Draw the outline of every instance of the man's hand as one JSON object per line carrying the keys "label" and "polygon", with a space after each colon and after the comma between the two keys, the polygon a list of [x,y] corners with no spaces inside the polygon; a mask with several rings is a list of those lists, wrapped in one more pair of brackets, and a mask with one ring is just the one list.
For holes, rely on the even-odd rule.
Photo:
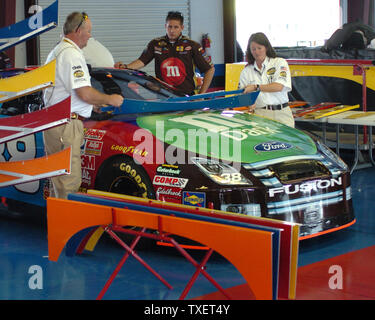
{"label": "man's hand", "polygon": [[79,98],[87,103],[94,105],[100,106],[101,105],[111,105],[116,107],[120,107],[122,104],[124,99],[121,95],[117,94],[105,94],[95,89],[90,86],[84,86],[86,87],[82,87],[75,89],[75,90]]}
{"label": "man's hand", "polygon": [[93,111],[96,113],[101,113],[101,107],[103,107],[103,105],[101,106],[94,105],[93,107]]}
{"label": "man's hand", "polygon": [[120,107],[123,103],[124,99],[123,96],[116,94],[111,94],[110,96],[109,94],[108,104],[116,107]]}
{"label": "man's hand", "polygon": [[120,62],[116,62],[114,65],[114,68],[122,69],[126,69],[127,67],[127,65],[121,61],[118,61]]}

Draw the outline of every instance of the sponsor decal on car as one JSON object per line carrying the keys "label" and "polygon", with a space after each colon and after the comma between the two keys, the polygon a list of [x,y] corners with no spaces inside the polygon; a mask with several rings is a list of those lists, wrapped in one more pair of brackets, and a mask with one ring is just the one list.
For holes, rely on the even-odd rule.
{"label": "sponsor decal on car", "polygon": [[268,192],[270,197],[274,197],[275,195],[280,193],[289,195],[298,193],[299,192],[304,192],[308,193],[312,191],[318,192],[320,190],[336,186],[342,186],[342,177],[336,179],[335,178],[305,182],[301,184],[285,185],[280,187],[274,188],[269,189]]}
{"label": "sponsor decal on car", "polygon": [[160,195],[176,196],[182,198],[182,189],[177,188],[173,188],[167,187],[168,188],[162,187],[158,187],[156,191],[157,194]]}
{"label": "sponsor decal on car", "polygon": [[92,180],[91,171],[90,171],[86,169],[82,169],[82,183],[84,183],[88,185],[90,185]]}
{"label": "sponsor decal on car", "polygon": [[153,180],[153,184],[155,185],[168,186],[173,187],[184,188],[187,184],[189,180],[189,179],[174,177],[164,176],[156,175]]}
{"label": "sponsor decal on car", "polygon": [[103,147],[103,143],[102,141],[90,140],[86,140],[86,141],[84,149],[84,153],[88,155],[101,155],[102,147]]}
{"label": "sponsor decal on car", "polygon": [[146,157],[148,154],[148,152],[147,151],[143,149],[139,149],[134,146],[116,145],[112,145],[111,148],[112,151],[119,151],[119,152],[124,154],[129,153],[139,155],[142,157]]}
{"label": "sponsor decal on car", "polygon": [[90,129],[85,128],[84,131],[84,138],[88,139],[97,140],[102,140],[105,134],[106,134],[106,130]]}
{"label": "sponsor decal on car", "polygon": [[82,169],[95,170],[95,156],[89,155],[81,155],[81,167]]}
{"label": "sponsor decal on car", "polygon": [[172,202],[181,204],[182,200],[182,190],[181,188],[177,188],[160,186],[156,188],[156,199],[158,200]]}
{"label": "sponsor decal on car", "polygon": [[185,205],[187,205],[199,207],[205,207],[206,199],[206,194],[202,192],[196,192],[184,191],[183,194],[183,202],[181,202]]}
{"label": "sponsor decal on car", "polygon": [[163,174],[173,176],[177,176],[179,175],[181,171],[178,166],[175,165],[163,164],[162,165],[157,167],[156,172],[159,174]]}
{"label": "sponsor decal on car", "polygon": [[271,141],[269,142],[265,142],[258,144],[254,146],[254,150],[260,152],[264,152],[275,151],[284,150],[292,148],[294,146],[288,143],[276,141]]}

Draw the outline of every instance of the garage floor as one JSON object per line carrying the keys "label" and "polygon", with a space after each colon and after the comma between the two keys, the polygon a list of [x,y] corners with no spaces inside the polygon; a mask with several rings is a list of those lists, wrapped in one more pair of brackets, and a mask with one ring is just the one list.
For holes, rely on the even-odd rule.
{"label": "garage floor", "polygon": [[[21,214],[10,213],[3,208],[0,213],[0,300],[36,299],[61,300],[91,300],[96,299],[100,291],[120,260],[124,253],[121,247],[108,238],[103,237],[93,252],[85,251],[82,255],[71,257],[62,254],[58,262],[48,261],[48,254],[46,220],[44,215],[28,212]],[[375,168],[355,170],[352,176],[353,201],[357,219],[357,223],[346,229],[316,238],[305,240],[300,243],[298,279],[297,286],[297,300],[312,299],[355,299],[362,300],[375,298],[375,209]],[[173,300],[178,299],[186,284],[196,269],[173,249],[160,247],[145,241],[137,251],[142,258],[154,268],[174,287],[170,290],[166,287],[131,256],[125,264],[102,299],[145,300]],[[236,300],[248,299],[252,297],[242,277],[233,266],[220,256],[214,254],[208,262],[206,271]],[[187,299],[224,299],[223,295],[201,275],[188,294]],[[340,266],[343,277],[343,288],[330,289],[330,280],[333,274],[329,272],[331,266]],[[194,252],[193,257],[199,262],[203,257],[203,252]]]}

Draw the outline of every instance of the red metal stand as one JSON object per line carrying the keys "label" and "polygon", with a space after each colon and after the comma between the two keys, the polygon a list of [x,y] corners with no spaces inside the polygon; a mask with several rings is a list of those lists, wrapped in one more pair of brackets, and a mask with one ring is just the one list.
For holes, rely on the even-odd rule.
{"label": "red metal stand", "polygon": [[[125,244],[113,231],[113,227],[107,226],[105,230],[110,236],[126,250],[125,254],[122,258],[112,274],[99,294],[96,300],[100,300],[108,289],[120,270],[123,266],[129,256],[131,255],[138,261],[148,270],[160,280],[168,289],[172,289],[172,286],[165,280],[152,268],[134,251],[134,249],[141,237],[141,235],[136,236],[132,243],[130,247]],[[118,230],[119,226],[114,229],[126,233],[122,230]],[[146,229],[144,227],[141,232],[143,233]]]}
{"label": "red metal stand", "polygon": [[[157,278],[169,289],[172,289],[172,286],[137,254],[134,250],[140,239],[144,237],[169,243],[196,268],[196,270],[184,289],[179,299],[182,300],[185,298],[200,274],[201,274],[217,288],[227,299],[232,299],[225,291],[214,279],[214,278],[207,273],[206,269],[206,265],[213,252],[213,249],[209,249],[200,263],[195,260],[176,240],[169,235],[168,236],[163,232],[162,223],[162,217],[158,216],[158,234],[146,232],[146,227],[139,231],[138,230],[128,229],[115,224],[116,218],[114,210],[112,216],[114,224],[103,226],[105,232],[109,234],[112,239],[113,239],[123,247],[126,252],[107,281],[105,285],[99,294],[96,299],[98,300],[102,299],[105,294],[130,255],[134,257],[139,262]],[[115,232],[119,232],[125,234],[136,235],[129,247]]]}

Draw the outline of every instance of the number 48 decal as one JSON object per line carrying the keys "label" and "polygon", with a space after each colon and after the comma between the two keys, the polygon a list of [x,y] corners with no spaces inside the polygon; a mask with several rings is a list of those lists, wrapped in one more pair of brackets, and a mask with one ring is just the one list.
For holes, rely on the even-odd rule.
{"label": "number 48 decal", "polygon": [[[16,161],[27,160],[32,159],[36,157],[36,140],[35,135],[29,135],[16,140],[9,141],[5,143],[0,144],[0,162]],[[40,182],[38,181],[30,182],[13,186],[18,190],[22,192],[30,193],[34,193],[39,190]]]}

